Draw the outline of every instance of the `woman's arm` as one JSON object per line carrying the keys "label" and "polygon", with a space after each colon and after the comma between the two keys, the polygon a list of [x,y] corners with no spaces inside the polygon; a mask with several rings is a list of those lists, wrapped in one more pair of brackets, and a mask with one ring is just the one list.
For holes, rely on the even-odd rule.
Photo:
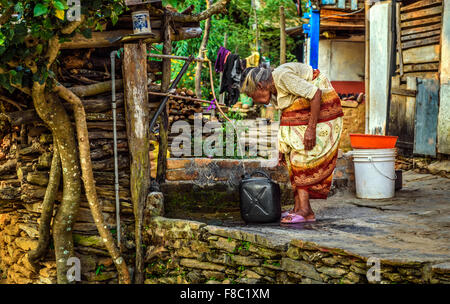
{"label": "woman's arm", "polygon": [[305,150],[312,150],[316,144],[316,127],[320,111],[320,108],[322,93],[320,89],[318,89],[314,95],[310,102],[310,108],[311,114],[307,129],[306,130],[305,134],[304,141]]}

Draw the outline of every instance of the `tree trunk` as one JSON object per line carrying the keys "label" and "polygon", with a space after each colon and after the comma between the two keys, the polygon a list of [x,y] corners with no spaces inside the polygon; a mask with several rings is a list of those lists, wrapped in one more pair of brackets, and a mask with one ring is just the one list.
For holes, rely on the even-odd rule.
{"label": "tree trunk", "polygon": [[[210,31],[211,25],[211,17],[206,20],[205,24],[205,28],[203,38],[199,49],[199,53],[198,57],[202,58],[205,52],[207,52],[207,46],[209,38]],[[201,98],[202,94],[201,85],[201,80],[202,62],[197,62],[195,78],[195,91],[198,98]],[[206,0],[207,8],[208,9],[209,9],[211,4],[211,0]]]}
{"label": "tree trunk", "polygon": [[35,265],[39,259],[40,259],[46,254],[50,240],[50,228],[51,220],[53,216],[54,201],[58,191],[59,183],[60,185],[61,170],[60,155],[59,157],[58,144],[56,139],[54,136],[53,143],[53,155],[51,167],[49,180],[44,198],[42,205],[42,210],[40,218],[39,233],[39,240],[38,247],[33,251],[29,253],[28,258],[31,264]]}
{"label": "tree trunk", "polygon": [[83,105],[80,99],[71,91],[59,84],[57,84],[54,90],[64,99],[73,105],[78,140],[83,182],[84,182],[86,197],[98,230],[101,237],[117,269],[119,278],[119,283],[130,284],[130,279],[129,272],[125,262],[120,252],[115,245],[114,239],[110,231],[106,226],[101,207],[98,199],[94,180],[90,155],[90,148],[88,132],[86,120],[86,116]]}
{"label": "tree trunk", "polygon": [[32,96],[35,108],[38,114],[41,118],[50,128],[58,146],[61,162],[63,181],[63,198],[53,222],[53,235],[55,250],[57,270],[57,282],[60,284],[68,283],[67,274],[68,269],[67,260],[74,256],[73,248],[72,229],[76,218],[81,196],[81,188],[80,171],[74,132],[73,128],[68,115],[61,103],[56,97],[50,94],[44,95],[45,86],[35,82],[32,91]]}
{"label": "tree trunk", "polygon": [[126,125],[130,158],[130,183],[131,197],[134,209],[135,221],[136,265],[134,282],[137,284],[142,284],[144,280],[144,256],[142,248],[142,231],[143,213],[148,192],[150,185],[150,159],[149,155],[150,147],[150,113],[148,105],[147,64],[147,51],[145,43],[139,44],[125,44],[124,49],[124,57],[123,70],[125,90],[125,101]]}

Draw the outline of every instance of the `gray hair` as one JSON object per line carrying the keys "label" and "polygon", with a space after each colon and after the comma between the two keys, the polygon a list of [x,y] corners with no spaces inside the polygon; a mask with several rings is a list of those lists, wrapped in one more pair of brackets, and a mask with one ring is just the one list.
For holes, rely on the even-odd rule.
{"label": "gray hair", "polygon": [[247,68],[243,73],[243,77],[244,79],[241,85],[241,92],[247,95],[251,95],[258,90],[258,85],[266,86],[272,79],[272,73],[270,68],[257,67],[255,68]]}

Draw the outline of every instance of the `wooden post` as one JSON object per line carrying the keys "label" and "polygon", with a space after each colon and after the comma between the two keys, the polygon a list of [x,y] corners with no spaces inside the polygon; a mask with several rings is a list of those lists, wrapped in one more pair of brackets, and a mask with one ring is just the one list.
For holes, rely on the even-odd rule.
{"label": "wooden post", "polygon": [[369,58],[370,54],[370,32],[369,13],[370,7],[369,0],[365,0],[365,102],[365,134],[369,134],[369,112],[370,96],[369,92],[370,86],[370,79],[369,75],[370,71],[370,62]]}
{"label": "wooden post", "polygon": [[397,47],[399,62],[399,66],[400,76],[403,76],[404,73],[403,68],[403,56],[401,38],[401,31],[400,22],[401,17],[400,13],[401,3],[396,3],[396,19],[395,17],[396,23],[396,31],[397,43]]}
{"label": "wooden post", "polygon": [[[160,140],[159,145],[159,150],[157,166],[157,173],[156,178],[157,182],[161,184],[165,181],[167,166],[168,137],[169,128],[168,113],[167,106],[166,109],[162,112],[160,116],[159,133]],[[164,39],[163,48],[163,55],[171,55],[172,49],[172,42],[170,38],[170,18],[166,13],[163,18],[163,35]],[[161,92],[166,93],[170,87],[171,75],[171,59],[163,59],[162,75],[161,88]]]}
{"label": "wooden post", "polygon": [[136,260],[135,278],[134,282],[138,284],[142,284],[144,279],[144,259],[142,247],[142,232],[143,212],[150,184],[150,159],[149,155],[150,135],[149,129],[150,117],[148,102],[147,75],[147,51],[146,44],[143,43],[139,44],[124,44],[124,54],[123,69],[125,93],[125,99],[126,125],[130,158],[130,191],[134,210],[135,224]]}
{"label": "wooden post", "polygon": [[286,32],[285,15],[285,11],[283,6],[280,6],[279,10],[280,12],[280,64],[282,64],[286,63]]}
{"label": "wooden post", "polygon": [[[223,105],[225,104],[224,100],[225,96],[224,94],[226,93],[221,93],[219,97],[219,104]],[[224,38],[224,43],[223,47],[226,48],[227,46],[228,35],[226,32]],[[222,86],[223,76],[223,72],[221,72],[220,74],[219,91]]]}
{"label": "wooden post", "polygon": [[[207,53],[207,46],[209,38],[210,31],[211,25],[211,17],[206,20],[205,24],[205,28],[201,44],[199,49],[199,53],[198,57],[202,58],[205,52]],[[201,81],[202,62],[197,62],[195,78],[195,89],[196,95],[198,98],[202,98]],[[206,0],[206,8],[209,9],[211,5],[211,0]]]}

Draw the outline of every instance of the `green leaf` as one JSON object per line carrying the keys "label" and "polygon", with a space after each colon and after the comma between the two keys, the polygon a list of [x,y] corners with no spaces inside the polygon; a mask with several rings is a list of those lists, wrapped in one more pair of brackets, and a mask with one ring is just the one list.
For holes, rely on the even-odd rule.
{"label": "green leaf", "polygon": [[57,0],[54,3],[54,7],[59,10],[65,10],[66,8],[65,6],[61,1]]}
{"label": "green leaf", "polygon": [[92,38],[92,30],[90,28],[86,28],[82,30],[81,31],[81,32],[84,37],[88,39]]}
{"label": "green leaf", "polygon": [[36,5],[34,9],[34,15],[35,17],[43,15],[47,13],[48,12],[48,8],[43,4],[40,3]]}

